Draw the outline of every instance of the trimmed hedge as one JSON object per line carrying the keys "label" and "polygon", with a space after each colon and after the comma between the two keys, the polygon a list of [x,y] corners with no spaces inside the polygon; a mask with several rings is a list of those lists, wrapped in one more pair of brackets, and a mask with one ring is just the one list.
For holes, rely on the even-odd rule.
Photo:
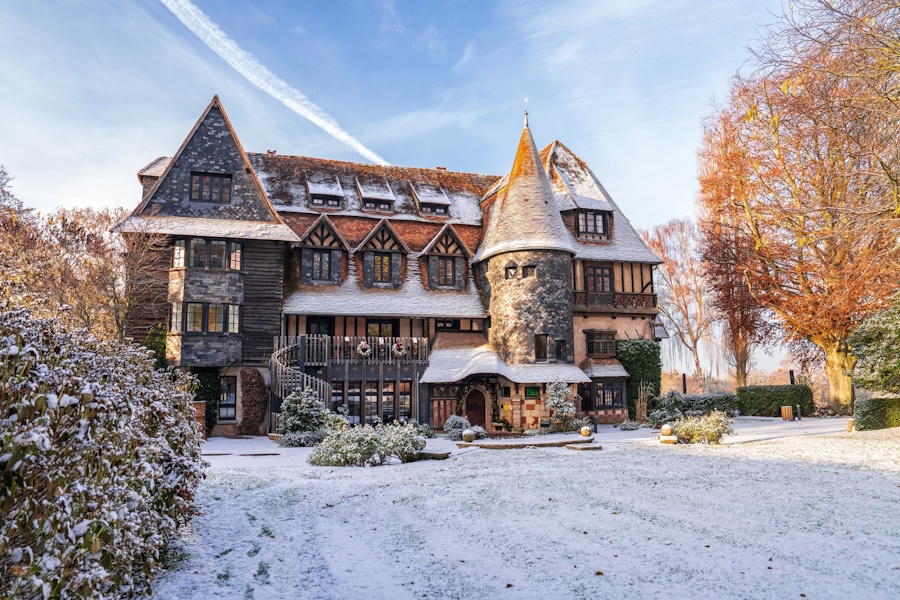
{"label": "trimmed hedge", "polygon": [[617,358],[629,375],[627,386],[627,405],[630,419],[635,419],[635,407],[640,391],[641,381],[650,383],[653,387],[652,394],[659,395],[661,384],[662,363],[659,343],[646,339],[636,339],[632,340],[620,340],[616,342]]}
{"label": "trimmed hedge", "polygon": [[811,387],[805,385],[775,385],[745,386],[737,389],[737,395],[740,411],[743,415],[776,417],[781,415],[780,406],[793,406],[800,405],[801,416],[814,416],[816,408]]}
{"label": "trimmed hedge", "polygon": [[873,430],[900,427],[900,398],[872,398],[867,400],[857,400],[855,404],[854,419],[854,426],[856,430]]}

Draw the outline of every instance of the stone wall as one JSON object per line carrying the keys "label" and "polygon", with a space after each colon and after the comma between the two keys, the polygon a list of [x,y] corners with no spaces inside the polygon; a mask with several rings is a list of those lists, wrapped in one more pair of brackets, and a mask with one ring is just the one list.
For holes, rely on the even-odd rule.
{"label": "stone wall", "polygon": [[[186,366],[209,367],[240,363],[242,354],[242,337],[235,334],[185,333],[180,335],[171,333],[167,337],[167,359],[175,366]],[[170,355],[170,346],[173,351]]]}
{"label": "stone wall", "polygon": [[236,271],[193,269],[173,269],[169,271],[169,302],[200,302],[234,304],[240,305],[244,303],[244,274]]}
{"label": "stone wall", "polygon": [[[569,253],[558,251],[520,251],[502,254],[491,259],[487,271],[487,277],[491,289],[489,310],[491,315],[490,344],[508,364],[527,364],[535,362],[535,334],[547,334],[549,341],[548,355],[552,357],[556,340],[565,340],[566,357],[568,362],[574,361],[573,317],[571,259]],[[536,265],[536,274],[528,278],[522,278],[522,266]],[[517,266],[517,276],[513,279],[506,279],[505,274],[507,266]]]}

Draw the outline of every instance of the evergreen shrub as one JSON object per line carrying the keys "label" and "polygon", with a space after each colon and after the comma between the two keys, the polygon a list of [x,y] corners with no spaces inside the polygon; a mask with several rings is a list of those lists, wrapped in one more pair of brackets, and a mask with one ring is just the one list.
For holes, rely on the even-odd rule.
{"label": "evergreen shrub", "polygon": [[697,443],[708,444],[719,444],[724,435],[733,433],[732,425],[733,421],[723,411],[713,410],[710,414],[702,416],[691,416],[682,418],[672,423],[673,431],[679,443],[693,444]]}
{"label": "evergreen shrub", "polygon": [[301,447],[314,445],[325,440],[332,418],[336,416],[339,422],[343,417],[332,414],[311,388],[298,392],[293,392],[283,401],[278,420],[278,433],[283,435],[279,441],[280,445],[286,447]]}
{"label": "evergreen shrub", "polygon": [[247,368],[240,371],[241,400],[241,420],[239,426],[239,432],[243,435],[259,435],[259,431],[266,414],[267,402],[264,379],[259,370],[252,368]]}
{"label": "evergreen shrub", "polygon": [[731,417],[737,416],[740,412],[738,398],[733,394],[726,393],[692,394],[683,395],[673,390],[662,397],[655,400],[655,409],[647,417],[647,423],[653,428],[659,428],[662,424],[673,422],[685,416],[700,416],[709,414],[714,411],[720,411]]}
{"label": "evergreen shrub", "polygon": [[640,392],[641,382],[645,383],[652,395],[656,395],[660,393],[662,366],[660,347],[659,343],[648,339],[635,339],[633,340],[620,340],[616,342],[617,353],[616,357],[629,375],[627,386],[627,405],[630,419],[636,419],[635,409]]}
{"label": "evergreen shrub", "polygon": [[800,406],[801,416],[815,416],[815,406],[812,389],[807,385],[762,385],[760,386],[745,386],[737,389],[738,404],[741,414],[755,416],[765,416],[776,417],[781,415],[781,406]]}
{"label": "evergreen shrub", "polygon": [[382,465],[393,457],[403,462],[409,462],[417,459],[427,443],[425,438],[418,434],[417,428],[411,423],[402,424],[396,422],[391,425],[377,424],[373,427],[369,425],[355,426],[351,427],[347,425],[329,429],[327,436],[315,449],[308,459],[309,463],[315,466],[375,466]]}
{"label": "evergreen shrub", "polygon": [[856,430],[873,430],[900,427],[900,398],[872,398],[864,400],[857,400],[855,404],[854,417],[854,426]]}

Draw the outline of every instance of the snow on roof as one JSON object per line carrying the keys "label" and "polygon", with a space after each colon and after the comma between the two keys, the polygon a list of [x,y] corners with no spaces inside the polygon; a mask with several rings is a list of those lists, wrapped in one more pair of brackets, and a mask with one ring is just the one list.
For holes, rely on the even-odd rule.
{"label": "snow on roof", "polygon": [[520,250],[560,250],[574,253],[567,230],[562,220],[536,147],[526,121],[507,184],[499,193],[491,208],[483,242],[475,257],[476,262],[501,253]]}
{"label": "snow on roof", "polygon": [[307,185],[310,195],[322,195],[343,197],[344,193],[339,180],[335,175],[334,177],[313,175],[307,178]]}
{"label": "snow on roof", "polygon": [[410,182],[410,187],[419,204],[423,203],[427,204],[450,205],[451,202],[441,186],[419,185]]}
{"label": "snow on roof", "polygon": [[363,198],[367,199],[395,201],[396,199],[386,179],[382,178],[374,180],[361,181],[357,176],[355,180],[359,194]]}
{"label": "snow on roof", "polygon": [[487,316],[482,300],[471,274],[464,291],[444,290],[429,290],[425,288],[419,266],[420,253],[410,253],[407,258],[406,272],[401,288],[367,288],[362,285],[355,258],[350,256],[348,278],[339,286],[312,286],[292,293],[284,300],[283,313],[288,314],[365,316],[376,317],[408,317],[483,318]]}
{"label": "snow on roof", "polygon": [[577,207],[612,211],[613,219],[610,241],[602,244],[580,241],[567,230],[569,241],[575,252],[575,259],[599,261],[622,261],[661,264],[662,262],[647,246],[636,230],[587,165],[561,142],[555,141],[541,152],[548,166],[553,168],[553,172],[559,174],[563,185],[557,184],[556,190],[558,195],[562,189],[570,193],[572,201]]}
{"label": "snow on roof", "polygon": [[598,359],[592,359],[588,358],[582,363],[581,367],[585,374],[590,378],[629,377],[629,375],[620,362],[616,358]]}
{"label": "snow on roof", "polygon": [[123,233],[144,233],[181,236],[196,236],[253,240],[295,242],[300,240],[291,228],[281,223],[269,223],[265,222],[166,216],[132,215],[113,227],[113,231]]}
{"label": "snow on roof", "polygon": [[155,159],[138,171],[138,176],[140,180],[143,177],[160,177],[163,173],[171,160],[171,157],[161,156]]}
{"label": "snow on roof", "polygon": [[460,381],[472,375],[485,374],[498,374],[515,383],[549,383],[555,381],[561,381],[566,383],[589,382],[589,378],[576,365],[560,363],[547,363],[512,365],[504,362],[480,333],[450,333],[442,332],[437,335],[429,359],[429,365],[420,379],[420,383],[451,383]]}
{"label": "snow on roof", "polygon": [[[495,176],[428,169],[364,164],[308,157],[250,153],[250,160],[272,203],[279,212],[290,212],[306,214],[322,214],[371,217],[371,213],[363,211],[357,179],[365,188],[367,194],[383,180],[389,188],[394,200],[392,220],[449,223],[482,226],[482,213],[480,203],[483,193],[499,178]],[[310,206],[305,181],[308,176],[313,182],[336,177],[340,183],[344,200],[340,209]],[[433,194],[441,193],[447,200],[441,203],[449,206],[448,215],[420,215],[413,193],[427,194],[426,188],[434,189]]]}
{"label": "snow on roof", "polygon": [[660,321],[653,321],[652,325],[654,329],[654,337],[658,340],[669,339],[670,335],[664,326]]}

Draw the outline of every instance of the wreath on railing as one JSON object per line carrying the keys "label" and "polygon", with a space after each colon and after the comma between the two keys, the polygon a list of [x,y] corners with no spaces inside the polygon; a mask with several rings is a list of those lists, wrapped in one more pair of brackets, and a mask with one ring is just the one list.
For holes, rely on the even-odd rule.
{"label": "wreath on railing", "polygon": [[362,358],[367,358],[371,356],[372,352],[372,348],[366,340],[362,340],[357,346],[356,349],[357,355]]}
{"label": "wreath on railing", "polygon": [[403,359],[407,354],[407,348],[402,342],[398,340],[391,347],[391,353],[394,358],[399,359]]}

